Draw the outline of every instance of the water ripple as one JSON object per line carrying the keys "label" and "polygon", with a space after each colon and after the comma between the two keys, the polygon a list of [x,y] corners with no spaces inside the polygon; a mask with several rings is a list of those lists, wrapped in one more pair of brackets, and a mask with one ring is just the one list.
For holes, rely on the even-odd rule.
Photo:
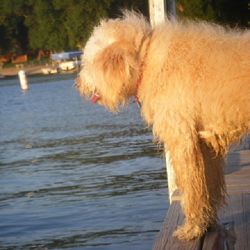
{"label": "water ripple", "polygon": [[101,107],[84,103],[72,87],[73,79],[68,76],[51,79],[38,77],[30,80],[30,91],[25,94],[20,91],[17,80],[1,82],[0,103],[1,128],[0,143],[0,249],[59,249],[124,250],[131,249],[144,250],[151,249],[152,243],[164,217],[167,206],[167,198],[164,161],[162,157],[162,148],[153,144],[150,129],[141,121],[139,111],[134,105],[130,105],[125,111],[116,116],[104,111]]}

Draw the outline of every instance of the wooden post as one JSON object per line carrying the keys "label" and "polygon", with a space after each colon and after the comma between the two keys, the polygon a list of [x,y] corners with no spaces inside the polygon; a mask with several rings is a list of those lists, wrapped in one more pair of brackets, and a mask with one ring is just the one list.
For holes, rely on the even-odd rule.
{"label": "wooden post", "polygon": [[149,6],[150,18],[150,22],[152,26],[153,27],[161,23],[163,23],[165,22],[165,18],[166,14],[165,13],[166,5],[166,1],[164,0],[149,0]]}
{"label": "wooden post", "polygon": [[[166,1],[164,0],[149,0],[150,21],[152,26],[153,27],[157,25],[165,22],[166,14]],[[165,148],[166,166],[168,183],[169,197],[170,205],[172,201],[172,196],[177,187],[175,179],[175,175],[171,160],[170,154],[168,150],[167,145],[165,145],[164,144]],[[175,19],[176,15],[175,6],[175,1],[173,0],[167,0],[168,8],[168,15],[170,19],[171,20]]]}

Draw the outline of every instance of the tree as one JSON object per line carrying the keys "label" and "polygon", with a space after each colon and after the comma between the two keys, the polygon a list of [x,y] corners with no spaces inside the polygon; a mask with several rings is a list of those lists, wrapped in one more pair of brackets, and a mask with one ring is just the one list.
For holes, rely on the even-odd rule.
{"label": "tree", "polygon": [[83,46],[89,37],[92,31],[94,26],[98,23],[100,19],[105,17],[108,15],[108,11],[110,7],[112,0],[98,1],[99,2],[94,1],[70,0],[72,1],[64,0],[54,0],[54,7],[62,13],[63,20],[62,24],[67,36],[67,40],[69,48],[74,48]]}
{"label": "tree", "polygon": [[249,17],[249,13],[250,5],[248,0],[213,0],[212,3],[213,7],[216,11],[216,18],[218,22],[231,25],[233,27],[237,26],[242,27],[249,27],[249,21],[250,21]]}
{"label": "tree", "polygon": [[196,18],[204,20],[211,21],[223,24],[228,24],[233,27],[237,26],[244,27],[248,27],[249,23],[249,6],[248,0],[176,0],[177,4],[177,8],[178,16],[192,18],[192,19]]}
{"label": "tree", "polygon": [[29,1],[31,10],[31,14],[27,16],[25,20],[25,24],[28,29],[28,37],[30,44],[30,48],[35,49],[58,50],[64,47],[67,48],[67,37],[63,28],[60,12],[55,10],[53,7],[52,1],[36,0]]}
{"label": "tree", "polygon": [[[20,54],[33,50],[44,50],[57,51],[70,50],[83,47],[95,26],[101,18],[108,17],[114,18],[121,15],[121,9],[129,9],[138,10],[148,17],[148,0],[58,0],[0,0],[0,55],[9,52]],[[177,10],[177,15],[181,17],[197,18],[222,23],[228,23],[232,26],[239,26],[246,27],[249,21],[248,14],[248,0],[176,0]]]}
{"label": "tree", "polygon": [[107,11],[109,8],[111,0],[98,1],[68,0],[53,0],[51,1],[39,0],[30,1],[32,9],[32,15],[28,16],[25,22],[29,31],[29,39],[31,48],[42,49],[40,48],[56,51],[74,49],[85,43],[93,28],[101,17],[107,16]]}
{"label": "tree", "polygon": [[187,17],[193,19],[200,19],[208,21],[215,21],[216,19],[216,14],[212,4],[212,0],[177,0],[177,15],[181,17]]}
{"label": "tree", "polygon": [[114,18],[115,18],[120,15],[121,15],[122,11],[122,10],[127,9],[131,10],[138,11],[144,15],[144,16],[149,17],[149,11],[148,0],[135,0],[137,1],[131,0],[125,0],[127,1],[121,0],[113,0],[110,6],[110,8],[108,12],[109,13],[109,17]]}
{"label": "tree", "polygon": [[19,52],[21,53],[27,50],[28,46],[27,33],[28,31],[24,23],[25,17],[24,18],[25,8],[25,0],[2,0],[0,3],[0,53],[12,52],[16,53]]}

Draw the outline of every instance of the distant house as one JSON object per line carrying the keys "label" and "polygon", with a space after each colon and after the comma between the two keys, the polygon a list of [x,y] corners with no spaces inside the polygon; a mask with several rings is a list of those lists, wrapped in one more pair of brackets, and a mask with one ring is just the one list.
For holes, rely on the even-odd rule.
{"label": "distant house", "polygon": [[5,55],[1,55],[0,58],[0,63],[3,64],[11,61],[12,54],[7,54]]}
{"label": "distant house", "polygon": [[28,57],[27,54],[23,54],[25,55],[20,55],[13,58],[12,58],[11,62],[14,64],[20,64],[24,63],[28,61]]}

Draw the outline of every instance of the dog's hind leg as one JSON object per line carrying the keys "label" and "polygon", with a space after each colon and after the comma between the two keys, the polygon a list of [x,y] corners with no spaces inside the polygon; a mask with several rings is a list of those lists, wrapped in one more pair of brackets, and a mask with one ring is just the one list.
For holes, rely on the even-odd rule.
{"label": "dog's hind leg", "polygon": [[200,146],[202,153],[204,161],[205,167],[205,173],[208,190],[210,202],[212,205],[213,209],[217,210],[219,208],[225,204],[225,200],[226,190],[224,174],[224,156],[219,153],[215,152],[213,148],[212,149],[210,145],[207,145],[204,141],[200,140]]}

